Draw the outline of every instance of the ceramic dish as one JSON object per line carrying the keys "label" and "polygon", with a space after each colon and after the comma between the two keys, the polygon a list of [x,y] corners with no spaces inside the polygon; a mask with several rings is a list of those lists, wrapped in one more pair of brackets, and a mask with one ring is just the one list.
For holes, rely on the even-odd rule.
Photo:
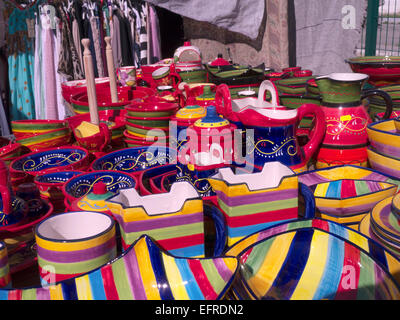
{"label": "ceramic dish", "polygon": [[[148,236],[142,236],[121,255],[109,263],[81,276],[46,287],[41,287],[22,289],[0,290],[0,300],[21,300],[25,299],[34,300],[54,300],[58,299],[65,300],[216,300],[222,299],[230,286],[237,271],[238,263],[236,258],[223,256],[215,258],[181,258],[173,256],[162,250]],[[148,259],[140,259],[144,256],[149,257]],[[138,271],[132,274],[132,270]]]}
{"label": "ceramic dish", "polygon": [[367,56],[363,57],[356,57],[345,60],[350,66],[353,72],[358,73],[363,73],[369,75],[369,82],[376,85],[385,85],[393,81],[397,81],[400,74],[400,58],[396,56]]}
{"label": "ceramic dish", "polygon": [[365,213],[374,207],[375,204],[385,198],[393,196],[396,192],[398,186],[394,184],[385,182],[366,180],[341,179],[328,182],[325,182],[310,186],[310,188],[313,192],[317,206],[321,213],[342,217]]}
{"label": "ceramic dish", "polygon": [[23,138],[17,138],[17,142],[27,147],[32,151],[37,151],[49,148],[64,146],[70,144],[72,135],[71,131],[69,127],[63,127],[65,128],[60,128],[49,131],[45,131],[41,133],[40,132],[29,135],[29,137],[24,136]]}
{"label": "ceramic dish", "polygon": [[150,147],[140,147],[136,148],[128,148],[119,150],[108,154],[97,159],[92,163],[91,168],[93,170],[116,170],[127,173],[138,173],[143,170],[153,167],[170,163],[176,155],[169,148],[163,147],[158,147],[154,148]]}
{"label": "ceramic dish", "polygon": [[370,215],[370,219],[371,227],[375,234],[379,236],[382,239],[384,239],[390,244],[397,247],[400,247],[400,229],[397,216],[393,213],[392,208],[392,203],[393,197],[390,197],[383,200],[376,205],[372,210]]}
{"label": "ceramic dish", "polygon": [[[281,224],[261,231],[245,238],[229,249],[224,253],[239,257],[241,268],[228,296],[240,299],[293,299],[308,300],[337,299],[341,300],[364,299],[399,299],[399,261],[379,244],[355,231],[335,223],[320,219],[309,219]],[[358,275],[350,287],[342,280],[348,274],[350,269]]]}
{"label": "ceramic dish", "polygon": [[368,159],[370,164],[372,168],[377,170],[385,174],[390,175],[399,179],[400,179],[400,158],[396,158],[385,155],[375,150],[371,147],[368,147],[367,151],[368,155]]}
{"label": "ceramic dish", "polygon": [[372,123],[367,126],[367,130],[368,138],[373,148],[378,152],[384,155],[397,158],[400,158],[400,134],[397,133],[395,124],[395,120],[388,119],[390,120],[386,120]]}
{"label": "ceramic dish", "polygon": [[113,193],[117,192],[119,189],[128,188],[137,188],[138,186],[136,178],[126,173],[118,171],[106,171],[96,170],[94,171],[80,174],[73,177],[66,181],[62,187],[62,191],[67,200],[71,202],[77,199],[81,198],[89,193],[93,190],[93,186],[98,182],[101,181],[106,184],[107,190]]}
{"label": "ceramic dish", "polygon": [[22,156],[14,160],[10,165],[10,174],[16,178],[23,177],[27,174],[34,176],[62,170],[84,170],[88,167],[90,159],[88,151],[86,149],[79,147],[59,147],[57,148],[48,149],[37,152],[33,152]]}

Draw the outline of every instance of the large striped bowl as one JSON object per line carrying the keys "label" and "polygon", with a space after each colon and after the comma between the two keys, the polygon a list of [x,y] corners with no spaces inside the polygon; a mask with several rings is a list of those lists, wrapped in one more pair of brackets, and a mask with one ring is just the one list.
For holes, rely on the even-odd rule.
{"label": "large striped bowl", "polygon": [[399,273],[400,267],[400,261],[373,240],[353,230],[332,222],[320,219],[311,219],[281,224],[252,235],[244,239],[228,250],[225,254],[238,256],[240,263],[240,271],[229,294],[229,298],[256,299],[278,299],[307,300],[340,299],[346,300],[359,299],[400,299]]}
{"label": "large striped bowl", "polygon": [[215,258],[181,258],[172,256],[162,250],[147,236],[142,236],[126,251],[120,257],[97,269],[78,277],[45,287],[41,287],[25,289],[0,290],[0,300],[215,300],[222,299],[230,286],[237,272],[238,264],[237,258],[223,256]]}
{"label": "large striped bowl", "polygon": [[349,225],[359,223],[362,219],[373,207],[377,203],[383,199],[394,195],[397,189],[397,185],[391,183],[367,180],[340,179],[335,181],[325,182],[309,186],[313,192],[316,204],[322,218]]}
{"label": "large striped bowl", "polygon": [[36,226],[35,231],[39,269],[41,278],[44,283],[53,283],[80,275],[95,269],[105,264],[115,258],[117,254],[115,231],[115,222],[109,215],[98,212],[81,211],[79,212],[72,212],[55,215],[44,220]]}
{"label": "large striped bowl", "polygon": [[398,158],[392,157],[379,152],[370,146],[367,150],[368,156],[368,160],[372,168],[373,168],[385,174],[387,174],[400,179],[400,157]]}

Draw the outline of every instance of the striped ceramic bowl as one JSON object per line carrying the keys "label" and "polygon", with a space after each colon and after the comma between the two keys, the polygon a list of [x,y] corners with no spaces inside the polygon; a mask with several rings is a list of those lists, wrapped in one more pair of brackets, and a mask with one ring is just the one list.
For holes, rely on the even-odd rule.
{"label": "striped ceramic bowl", "polygon": [[378,152],[386,156],[400,158],[400,134],[396,132],[395,119],[391,119],[372,123],[367,126],[367,130],[368,138],[370,142],[372,147]]}
{"label": "striped ceramic bowl", "polygon": [[115,221],[109,216],[99,212],[79,211],[81,212],[72,212],[55,215],[46,219],[36,226],[35,231],[35,236],[37,247],[38,264],[41,278],[43,283],[53,283],[80,275],[95,269],[105,264],[116,257],[117,253],[115,231]]}
{"label": "striped ceramic bowl", "polygon": [[83,275],[50,286],[21,289],[4,290],[0,289],[0,300],[218,300],[223,298],[231,285],[238,268],[238,262],[236,258],[223,256],[214,258],[184,258],[172,256],[158,247],[148,236],[142,236],[120,256],[111,262]]}
{"label": "striped ceramic bowl", "polygon": [[225,254],[237,256],[240,262],[239,273],[228,296],[232,298],[251,299],[289,300],[322,300],[329,299],[348,300],[359,299],[366,300],[389,299],[398,300],[400,296],[399,273],[399,260],[392,255],[376,242],[351,229],[335,223],[320,219],[307,219],[278,225],[247,237],[228,250]]}

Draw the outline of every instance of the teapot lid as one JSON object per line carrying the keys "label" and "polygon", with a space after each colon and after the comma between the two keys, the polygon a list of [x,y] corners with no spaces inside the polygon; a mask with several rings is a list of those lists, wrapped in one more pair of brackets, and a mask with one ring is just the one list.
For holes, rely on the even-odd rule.
{"label": "teapot lid", "polygon": [[217,57],[214,61],[210,62],[209,63],[210,66],[222,66],[231,65],[231,63],[223,58],[222,54],[220,52]]}
{"label": "teapot lid", "polygon": [[183,119],[199,119],[204,117],[205,115],[206,117],[206,108],[202,107],[198,105],[190,105],[180,109],[176,114],[176,118]]}
{"label": "teapot lid", "polygon": [[74,210],[82,209],[83,210],[101,211],[101,212],[109,210],[103,203],[107,198],[115,195],[115,194],[107,190],[107,186],[103,181],[99,181],[94,184],[91,192],[79,199],[73,204]]}
{"label": "teapot lid", "polygon": [[217,113],[216,108],[215,106],[208,106],[207,109],[206,116],[198,120],[194,123],[194,127],[203,128],[218,128],[227,126],[231,125],[229,121],[223,118]]}

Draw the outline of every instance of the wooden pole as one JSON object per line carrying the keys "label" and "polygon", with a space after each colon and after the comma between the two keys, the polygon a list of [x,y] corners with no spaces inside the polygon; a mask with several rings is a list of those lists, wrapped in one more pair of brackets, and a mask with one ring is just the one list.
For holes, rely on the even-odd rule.
{"label": "wooden pole", "polygon": [[116,80],[116,76],[114,64],[113,54],[111,44],[111,38],[109,37],[105,37],[106,47],[106,55],[108,71],[110,85],[111,97],[111,101],[114,103],[118,102],[117,85]]}
{"label": "wooden pole", "polygon": [[94,74],[93,63],[91,53],[89,48],[90,44],[90,40],[86,38],[81,40],[82,44],[84,47],[83,57],[84,67],[86,82],[88,98],[90,117],[90,122],[98,126],[99,126],[99,118],[97,100],[95,80]]}

